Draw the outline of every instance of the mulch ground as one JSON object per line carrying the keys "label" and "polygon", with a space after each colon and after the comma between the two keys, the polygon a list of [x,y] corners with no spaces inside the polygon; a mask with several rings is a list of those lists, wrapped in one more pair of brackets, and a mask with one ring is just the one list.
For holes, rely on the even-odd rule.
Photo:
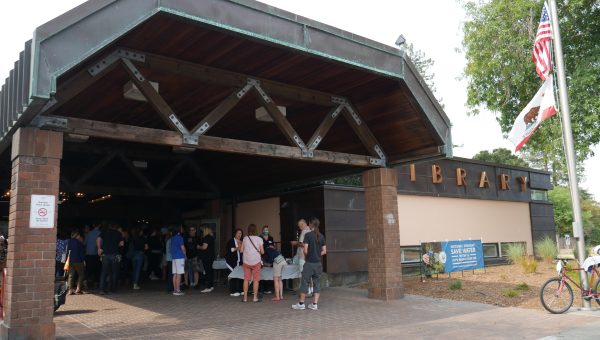
{"label": "mulch ground", "polygon": [[[540,302],[539,294],[540,288],[549,278],[556,277],[555,264],[550,263],[538,262],[537,271],[533,273],[527,273],[518,265],[507,265],[488,267],[484,270],[469,271],[454,273],[441,275],[436,279],[435,275],[431,278],[425,278],[423,283],[419,277],[403,277],[406,294],[418,295],[455,300],[478,302],[504,307],[517,307],[544,310]],[[571,284],[575,297],[574,306],[581,306],[581,295],[579,289]],[[463,288],[454,290],[450,289],[451,282],[460,279]]]}

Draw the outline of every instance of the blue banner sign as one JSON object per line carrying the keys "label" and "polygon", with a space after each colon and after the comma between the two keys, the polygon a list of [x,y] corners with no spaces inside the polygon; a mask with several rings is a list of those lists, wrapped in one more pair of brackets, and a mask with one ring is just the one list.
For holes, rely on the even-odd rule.
{"label": "blue banner sign", "polygon": [[466,240],[462,241],[449,241],[441,242],[441,246],[442,250],[439,255],[440,262],[444,264],[444,272],[452,272],[482,268],[484,267],[483,250],[481,240]]}

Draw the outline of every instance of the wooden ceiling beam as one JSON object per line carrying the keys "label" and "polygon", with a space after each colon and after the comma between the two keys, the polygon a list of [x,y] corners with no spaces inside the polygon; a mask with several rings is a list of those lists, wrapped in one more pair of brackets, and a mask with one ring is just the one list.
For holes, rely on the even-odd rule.
{"label": "wooden ceiling beam", "polygon": [[[315,150],[312,158],[305,157],[299,147],[294,147],[208,136],[202,136],[196,145],[183,144],[183,137],[179,132],[155,129],[112,123],[73,118],[53,116],[47,116],[48,125],[41,123],[39,127],[60,131],[109,139],[168,146],[182,146],[211,151],[287,159],[366,167],[376,167],[381,166],[371,162],[372,158],[368,156],[318,150]],[[64,123],[53,125],[51,121],[61,121]]]}
{"label": "wooden ceiling beam", "polygon": [[152,197],[165,197],[183,199],[217,199],[218,195],[211,192],[177,191],[179,190],[164,190],[159,192],[141,188],[118,187],[110,186],[81,185],[72,187],[72,192],[82,192],[88,194],[106,195],[107,194],[121,196]]}
{"label": "wooden ceiling beam", "polygon": [[266,79],[257,78],[250,75],[243,74],[171,58],[143,52],[133,52],[146,55],[144,65],[154,71],[169,73],[196,79],[203,82],[224,86],[239,88],[245,86],[248,78],[254,78],[260,81],[261,86],[264,90],[273,95],[296,101],[310,103],[328,107],[333,105],[332,100],[334,95],[316,90],[308,89],[279,82]]}

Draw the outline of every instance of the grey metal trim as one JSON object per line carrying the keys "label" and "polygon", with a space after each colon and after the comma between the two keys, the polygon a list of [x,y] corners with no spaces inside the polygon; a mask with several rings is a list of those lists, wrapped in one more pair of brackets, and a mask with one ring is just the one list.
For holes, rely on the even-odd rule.
{"label": "grey metal trim", "polygon": [[50,128],[57,128],[66,129],[68,126],[68,120],[65,118],[53,117],[49,117],[41,115],[37,116],[32,120],[30,125],[41,128],[45,127]]}

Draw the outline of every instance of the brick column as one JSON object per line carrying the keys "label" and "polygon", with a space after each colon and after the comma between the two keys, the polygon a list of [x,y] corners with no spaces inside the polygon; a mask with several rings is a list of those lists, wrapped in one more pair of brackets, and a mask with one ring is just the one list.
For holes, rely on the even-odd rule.
{"label": "brick column", "polygon": [[398,219],[397,192],[397,177],[395,169],[379,168],[363,172],[363,184],[365,191],[366,220],[368,247],[368,267],[369,283],[368,294],[369,298],[385,300],[400,299],[404,294],[400,257],[400,241]]}
{"label": "brick column", "polygon": [[55,335],[55,326],[53,322],[54,284],[57,206],[55,203],[55,219],[53,228],[30,228],[30,207],[32,194],[47,195],[55,195],[58,202],[60,164],[63,142],[62,133],[27,127],[18,129],[12,140],[12,168],[8,242],[7,273],[5,287],[3,292],[4,304],[4,319],[0,325],[0,339],[53,339]]}

